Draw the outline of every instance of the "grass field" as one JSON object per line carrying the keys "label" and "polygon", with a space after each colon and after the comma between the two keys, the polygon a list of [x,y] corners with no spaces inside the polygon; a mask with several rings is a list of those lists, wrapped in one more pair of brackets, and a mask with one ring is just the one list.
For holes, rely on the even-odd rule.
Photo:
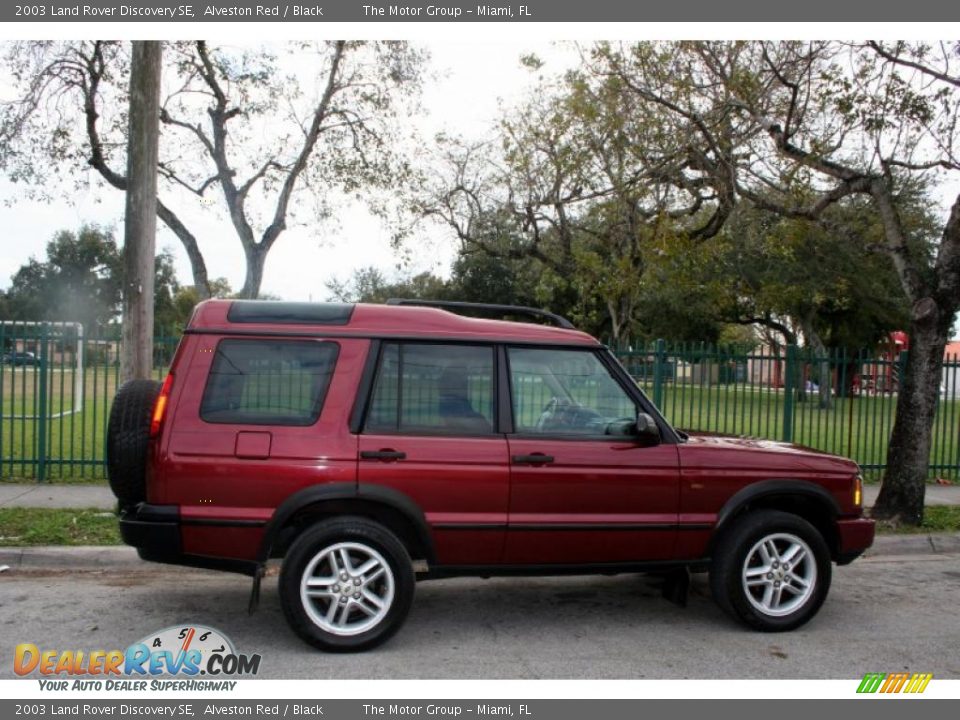
{"label": "grass field", "polygon": [[[104,434],[110,407],[117,383],[118,368],[113,365],[87,368],[83,375],[83,410],[74,412],[74,370],[57,368],[48,375],[46,414],[38,409],[39,373],[31,368],[0,367],[0,481],[32,480],[37,474],[38,429],[41,421],[28,416],[46,415],[47,479],[57,482],[90,482],[104,479]],[[692,385],[672,382],[665,384],[661,410],[674,425],[684,430],[715,432],[779,440],[784,439],[784,394],[782,390],[741,384]],[[830,409],[819,409],[815,396],[794,405],[792,442],[853,458],[863,466],[868,480],[879,480],[896,407],[896,396],[889,395],[834,398]],[[941,401],[934,430],[931,477],[960,478],[960,401]]]}
{"label": "grass field", "polygon": [[[852,458],[863,466],[868,479],[878,479],[884,463],[896,408],[896,397],[892,395],[863,396],[852,398],[833,398],[830,409],[819,409],[816,396],[794,405],[792,442]],[[784,394],[782,390],[738,385],[717,385],[710,387],[667,384],[665,388],[661,410],[676,427],[690,431],[706,431],[779,440],[784,439]],[[960,469],[960,401],[941,401],[937,412],[931,458],[931,476],[959,479]]]}
{"label": "grass field", "polygon": [[59,482],[86,482],[103,479],[104,435],[111,402],[116,389],[119,368],[111,366],[89,368],[84,371],[82,380],[83,408],[77,411],[74,394],[74,371],[70,369],[55,369],[48,374],[46,412],[39,407],[39,373],[32,368],[0,367],[0,479],[36,478],[40,421],[37,416],[46,417],[47,479]]}
{"label": "grass field", "polygon": [[73,545],[116,545],[121,544],[116,514],[96,509],[4,508],[0,512],[0,546]]}

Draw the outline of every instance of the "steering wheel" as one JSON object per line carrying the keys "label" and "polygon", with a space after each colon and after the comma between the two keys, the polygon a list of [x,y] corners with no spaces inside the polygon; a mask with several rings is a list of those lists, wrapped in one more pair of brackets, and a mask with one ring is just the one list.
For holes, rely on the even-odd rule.
{"label": "steering wheel", "polygon": [[590,424],[602,418],[600,414],[572,400],[553,396],[545,405],[536,423],[536,429],[541,432],[546,430],[557,429],[574,430],[581,429],[585,430],[589,428]]}

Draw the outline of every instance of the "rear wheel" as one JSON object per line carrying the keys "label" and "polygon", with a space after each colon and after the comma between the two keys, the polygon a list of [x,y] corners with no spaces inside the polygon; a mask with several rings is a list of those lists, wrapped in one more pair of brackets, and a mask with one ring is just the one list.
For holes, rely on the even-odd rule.
{"label": "rear wheel", "polygon": [[715,599],[726,612],[753,628],[765,632],[788,631],[803,625],[817,613],[828,593],[832,568],[829,550],[819,531],[807,521],[795,515],[775,510],[762,510],[745,515],[718,543],[710,573],[711,588]]}
{"label": "rear wheel", "polygon": [[290,626],[303,640],[325,651],[348,652],[370,649],[384,642],[398,630],[406,618],[413,600],[415,579],[410,558],[401,542],[380,524],[358,517],[325,521],[308,529],[293,543],[284,561],[280,577],[280,597],[285,616]]}
{"label": "rear wheel", "polygon": [[132,380],[122,385],[115,396],[109,417],[106,440],[106,455],[109,484],[119,503],[122,510],[133,506],[146,499],[145,479],[148,456],[150,426],[153,408],[161,387],[161,383],[149,380]]}

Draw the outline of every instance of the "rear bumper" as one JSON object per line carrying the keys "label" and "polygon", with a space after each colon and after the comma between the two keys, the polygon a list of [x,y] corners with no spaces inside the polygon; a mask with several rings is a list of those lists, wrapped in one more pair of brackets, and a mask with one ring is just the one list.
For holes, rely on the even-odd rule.
{"label": "rear bumper", "polygon": [[839,566],[848,564],[858,557],[873,544],[875,533],[875,521],[865,518],[855,518],[837,520],[838,544],[836,560]]}
{"label": "rear bumper", "polygon": [[142,502],[134,508],[123,513],[119,521],[121,537],[125,543],[136,548],[139,556],[146,561],[254,575],[259,571],[259,564],[253,561],[187,554],[182,551],[181,519],[178,505],[152,505]]}
{"label": "rear bumper", "polygon": [[123,513],[119,521],[121,537],[125,543],[142,551],[157,554],[179,555],[181,551],[180,517],[179,508],[173,505],[153,505],[141,503],[134,508]]}

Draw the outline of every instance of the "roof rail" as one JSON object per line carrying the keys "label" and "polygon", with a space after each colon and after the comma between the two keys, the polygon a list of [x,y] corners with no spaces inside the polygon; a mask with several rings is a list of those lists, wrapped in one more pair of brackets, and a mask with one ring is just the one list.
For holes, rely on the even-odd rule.
{"label": "roof rail", "polygon": [[558,327],[566,329],[577,329],[568,319],[551,312],[531,307],[499,304],[436,300],[395,298],[391,298],[386,301],[386,305],[404,305],[430,307],[455,311],[460,310],[476,311],[506,315],[523,315],[548,320]]}

